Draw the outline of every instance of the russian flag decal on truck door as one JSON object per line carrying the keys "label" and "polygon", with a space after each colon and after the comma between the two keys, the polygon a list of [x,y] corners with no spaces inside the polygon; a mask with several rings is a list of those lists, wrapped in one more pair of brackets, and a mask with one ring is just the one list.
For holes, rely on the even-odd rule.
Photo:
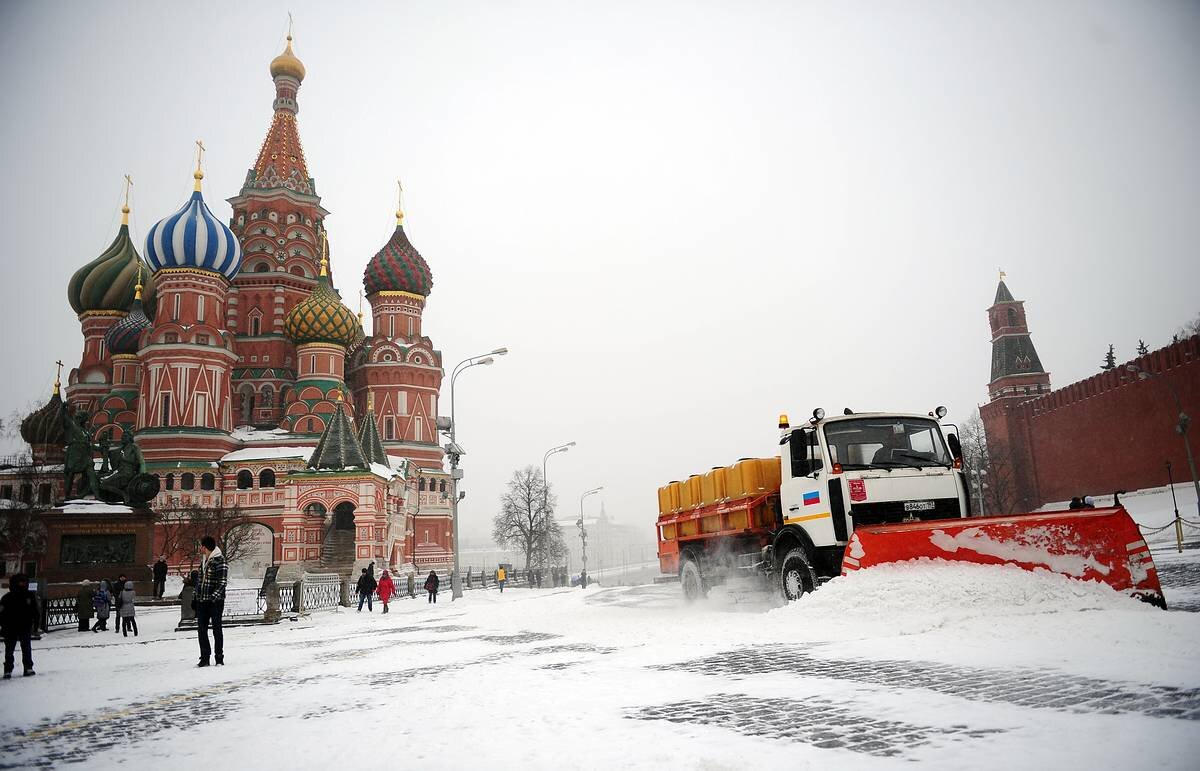
{"label": "russian flag decal on truck door", "polygon": [[815,505],[820,503],[820,495],[819,491],[803,492],[803,505]]}

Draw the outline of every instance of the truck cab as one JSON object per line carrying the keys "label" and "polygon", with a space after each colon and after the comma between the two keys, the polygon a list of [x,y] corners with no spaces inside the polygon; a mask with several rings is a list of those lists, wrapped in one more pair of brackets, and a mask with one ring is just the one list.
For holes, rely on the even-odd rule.
{"label": "truck cab", "polygon": [[[850,413],[827,418],[819,408],[807,424],[792,427],[784,415],[780,421],[781,468],[780,509],[782,520],[771,545],[771,562],[780,563],[795,549],[801,549],[816,575],[831,576],[840,572],[844,549],[856,526],[968,517],[969,496],[961,470],[961,449],[955,436],[946,437],[938,420],[946,411],[938,407],[938,414]],[[803,585],[810,579],[801,570],[799,591],[812,589]]]}

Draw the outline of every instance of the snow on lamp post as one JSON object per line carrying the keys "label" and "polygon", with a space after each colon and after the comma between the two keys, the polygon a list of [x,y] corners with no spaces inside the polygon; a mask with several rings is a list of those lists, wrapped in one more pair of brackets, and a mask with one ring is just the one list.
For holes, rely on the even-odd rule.
{"label": "snow on lamp post", "polygon": [[449,430],[449,443],[445,449],[451,461],[451,475],[454,486],[454,493],[451,498],[453,533],[452,537],[453,549],[453,569],[451,577],[452,601],[462,597],[459,557],[460,549],[459,538],[458,503],[460,498],[458,486],[463,474],[459,467],[461,456],[465,453],[456,441],[455,398],[455,383],[458,376],[470,367],[493,364],[496,356],[505,356],[508,352],[507,347],[500,347],[486,354],[476,355],[463,360],[456,365],[452,372],[450,393],[451,397],[451,412]]}
{"label": "snow on lamp post", "polygon": [[1196,504],[1198,514],[1200,514],[1200,477],[1198,477],[1188,434],[1190,419],[1183,409],[1181,401],[1176,390],[1169,381],[1157,374],[1149,372],[1137,365],[1131,363],[1126,365],[1125,370],[1135,373],[1140,380],[1152,379],[1157,380],[1167,387],[1174,399],[1177,411],[1177,422],[1175,428],[1176,432],[1180,434],[1184,444],[1188,464],[1197,498]]}

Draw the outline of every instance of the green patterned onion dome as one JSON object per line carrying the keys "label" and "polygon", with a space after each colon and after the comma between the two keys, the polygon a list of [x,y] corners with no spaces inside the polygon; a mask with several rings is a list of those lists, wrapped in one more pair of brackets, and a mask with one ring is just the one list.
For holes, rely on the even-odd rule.
{"label": "green patterned onion dome", "polygon": [[326,269],[323,264],[316,288],[310,295],[294,307],[285,320],[285,333],[296,345],[318,342],[331,343],[347,348],[354,343],[360,330],[355,314],[342,304],[340,297],[330,284]]}
{"label": "green patterned onion dome", "polygon": [[25,417],[20,424],[20,433],[23,439],[31,445],[51,445],[57,447],[65,446],[66,442],[62,413],[63,404],[57,384],[55,390],[47,404]]}
{"label": "green patterned onion dome", "polygon": [[122,224],[114,241],[96,258],[75,272],[69,283],[67,293],[70,305],[78,315],[91,311],[126,312],[133,302],[140,267],[142,272],[143,294],[143,304],[148,317],[153,318],[155,297],[153,276],[141,259],[130,237],[128,224]]}
{"label": "green patterned onion dome", "polygon": [[367,295],[385,291],[401,291],[427,297],[431,291],[433,283],[430,269],[426,261],[413,246],[406,235],[402,223],[398,221],[395,231],[386,245],[369,261],[364,274],[364,284]]}

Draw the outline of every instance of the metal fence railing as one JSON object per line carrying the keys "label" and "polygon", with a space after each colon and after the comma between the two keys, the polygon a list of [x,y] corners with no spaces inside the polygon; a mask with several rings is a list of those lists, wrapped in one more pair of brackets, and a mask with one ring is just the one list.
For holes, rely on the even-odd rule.
{"label": "metal fence railing", "polygon": [[[343,578],[337,574],[313,574],[305,573],[298,583],[299,599],[299,605],[296,612],[309,612],[336,608],[342,604],[343,596]],[[283,605],[281,591],[281,606]]]}
{"label": "metal fence railing", "polygon": [[66,628],[76,627],[79,623],[76,608],[78,600],[74,597],[61,597],[57,598],[42,599],[41,629],[48,632]]}

